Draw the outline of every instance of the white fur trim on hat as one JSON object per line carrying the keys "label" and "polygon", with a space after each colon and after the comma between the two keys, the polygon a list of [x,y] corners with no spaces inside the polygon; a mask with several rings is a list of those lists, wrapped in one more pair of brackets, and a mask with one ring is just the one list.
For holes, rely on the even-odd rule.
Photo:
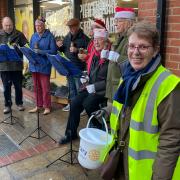
{"label": "white fur trim on hat", "polygon": [[104,29],[101,29],[97,28],[93,30],[94,32],[94,38],[103,37],[101,38],[106,38],[107,40],[108,36],[108,32]]}
{"label": "white fur trim on hat", "polygon": [[121,12],[116,12],[114,18],[122,18],[131,19],[135,19],[135,13],[130,11],[119,11]]}

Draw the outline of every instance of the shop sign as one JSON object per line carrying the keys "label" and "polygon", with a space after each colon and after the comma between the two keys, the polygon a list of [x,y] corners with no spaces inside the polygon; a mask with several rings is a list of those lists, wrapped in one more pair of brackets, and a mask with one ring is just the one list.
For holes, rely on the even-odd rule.
{"label": "shop sign", "polygon": [[112,33],[114,32],[113,19],[114,9],[117,3],[116,4],[116,0],[97,0],[95,1],[89,2],[81,4],[80,6],[81,10],[80,10],[82,21],[82,26],[86,34],[87,33],[88,33],[90,29],[91,24],[91,20],[94,16],[94,18],[99,18],[104,20],[106,24],[107,28],[111,34]]}

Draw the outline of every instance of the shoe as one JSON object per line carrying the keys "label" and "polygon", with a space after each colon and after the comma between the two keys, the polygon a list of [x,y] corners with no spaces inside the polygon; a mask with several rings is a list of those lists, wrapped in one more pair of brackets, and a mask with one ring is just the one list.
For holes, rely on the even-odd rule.
{"label": "shoe", "polygon": [[11,113],[10,112],[11,108],[8,106],[6,106],[3,111],[4,113],[5,114]]}
{"label": "shoe", "polygon": [[[60,145],[69,143],[71,140],[70,136],[65,135],[65,136],[60,139],[59,142]],[[78,137],[76,136],[72,136],[72,140],[78,139]]]}
{"label": "shoe", "polygon": [[25,109],[23,105],[18,105],[17,107],[19,111],[24,111]]}
{"label": "shoe", "polygon": [[49,113],[51,112],[49,108],[45,108],[44,113],[43,111],[43,115],[51,114]]}
{"label": "shoe", "polygon": [[70,111],[70,104],[69,104],[63,108],[62,111],[66,112]]}
{"label": "shoe", "polygon": [[28,111],[30,113],[34,113],[38,111],[40,109],[37,107],[34,108]]}

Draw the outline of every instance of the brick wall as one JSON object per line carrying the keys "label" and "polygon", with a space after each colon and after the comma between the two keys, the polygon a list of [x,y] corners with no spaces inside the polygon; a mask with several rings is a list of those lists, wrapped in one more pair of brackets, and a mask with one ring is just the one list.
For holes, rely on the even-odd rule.
{"label": "brick wall", "polygon": [[8,10],[7,5],[7,0],[0,0],[0,28],[2,28],[2,27],[1,23],[2,25],[1,21],[2,23],[2,19],[5,15],[6,17],[8,13],[7,8]]}
{"label": "brick wall", "polygon": [[[167,4],[166,16],[166,20],[165,39],[165,57],[165,66],[172,71],[177,75],[180,76],[180,0],[166,0]],[[156,23],[156,14],[157,4],[157,0],[150,0],[152,1],[146,0],[138,0],[138,19],[141,20],[147,20]]]}
{"label": "brick wall", "polygon": [[167,0],[167,6],[166,25],[166,35],[165,33],[166,41],[166,54],[165,59],[166,57],[165,65],[170,69],[176,74],[179,76],[180,76],[180,1],[178,0]]}
{"label": "brick wall", "polygon": [[158,0],[138,0],[138,20],[144,20],[149,21],[155,23],[156,23],[156,10],[157,5],[156,1]]}

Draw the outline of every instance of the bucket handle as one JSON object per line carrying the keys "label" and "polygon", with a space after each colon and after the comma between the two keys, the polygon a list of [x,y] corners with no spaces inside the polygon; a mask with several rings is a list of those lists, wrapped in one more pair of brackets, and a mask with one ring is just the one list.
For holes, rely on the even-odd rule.
{"label": "bucket handle", "polygon": [[[107,145],[108,143],[108,130],[106,122],[104,117],[102,115],[102,119],[105,126],[107,138]],[[91,116],[88,121],[86,128],[89,128],[89,125],[93,117],[97,115],[95,114],[91,115]]]}

